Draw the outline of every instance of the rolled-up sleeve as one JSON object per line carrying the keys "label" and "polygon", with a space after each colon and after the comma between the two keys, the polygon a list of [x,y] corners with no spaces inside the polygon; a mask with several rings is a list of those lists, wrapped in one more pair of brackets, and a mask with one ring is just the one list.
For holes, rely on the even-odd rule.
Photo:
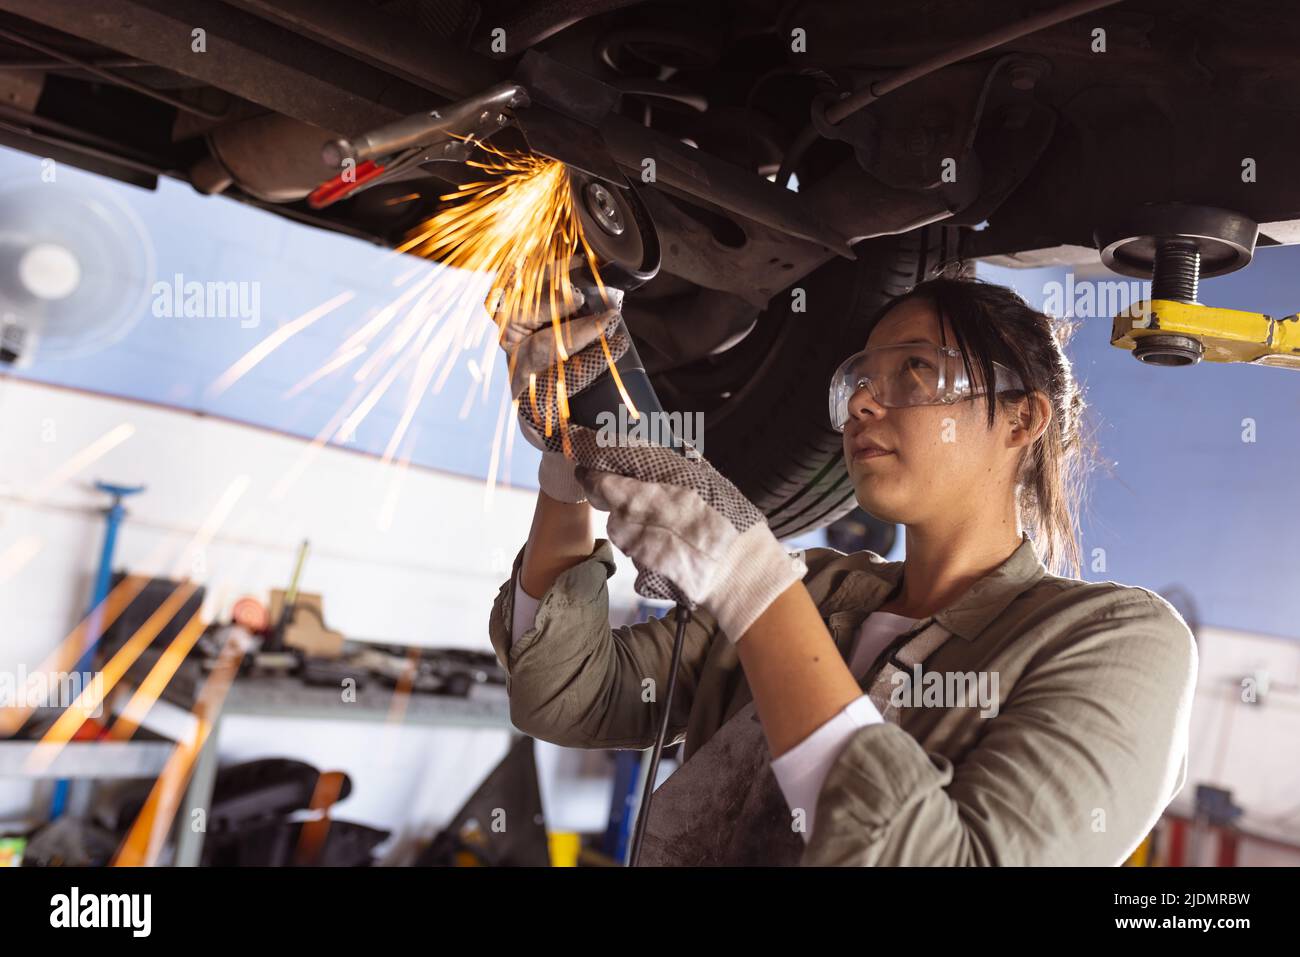
{"label": "rolled-up sleeve", "polygon": [[[509,580],[501,585],[489,617],[489,636],[499,662],[506,671],[512,724],[526,734],[563,746],[581,748],[649,748],[654,742],[661,712],[654,706],[667,687],[676,626],[662,618],[615,628],[610,627],[607,580],[617,568],[609,540],[598,538],[590,556],[562,573],[541,598],[532,626],[511,639],[515,590],[522,567],[523,547],[516,555]],[[669,743],[684,739],[687,721],[708,647],[718,632],[716,622],[705,609],[697,609],[688,623],[669,723]]]}
{"label": "rolled-up sleeve", "polygon": [[855,731],[827,775],[817,801],[816,824],[800,863],[807,865],[1118,865],[1133,851],[1186,781],[1187,737],[1197,666],[1196,642],[1179,616],[1163,599],[1142,589],[1123,588],[1105,605],[1040,650],[975,743],[957,762],[926,750],[897,724],[874,724]]}
{"label": "rolled-up sleeve", "polygon": [[536,615],[541,600],[528,594],[517,580],[513,595],[514,606],[512,616],[511,638],[516,635],[522,635],[533,625]]}
{"label": "rolled-up sleeve", "polygon": [[808,811],[806,827],[799,832],[806,842],[815,826],[816,800],[826,776],[842,749],[858,728],[884,721],[869,696],[863,695],[856,699],[784,754],[772,760],[771,769],[792,811],[802,808]]}

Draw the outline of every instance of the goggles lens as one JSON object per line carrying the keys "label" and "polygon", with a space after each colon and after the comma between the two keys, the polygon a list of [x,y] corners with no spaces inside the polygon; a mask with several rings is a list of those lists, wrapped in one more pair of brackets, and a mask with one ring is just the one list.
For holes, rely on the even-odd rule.
{"label": "goggles lens", "polygon": [[[842,432],[850,417],[849,403],[860,388],[868,388],[876,402],[889,408],[950,403],[982,391],[971,389],[959,351],[950,347],[924,343],[909,343],[868,349],[851,356],[841,364],[830,383],[829,408],[832,427]],[[1019,378],[1003,365],[995,363],[997,391],[1022,387]]]}

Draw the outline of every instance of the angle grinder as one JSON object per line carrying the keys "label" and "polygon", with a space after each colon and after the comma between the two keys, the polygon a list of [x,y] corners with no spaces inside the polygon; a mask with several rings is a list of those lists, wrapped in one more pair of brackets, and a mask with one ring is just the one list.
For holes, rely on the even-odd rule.
{"label": "angle grinder", "polygon": [[[612,182],[569,167],[573,193],[587,244],[596,258],[600,284],[621,301],[622,294],[645,283],[659,271],[660,246],[649,212],[631,186]],[[661,405],[629,333],[627,351],[614,363],[619,379],[607,370],[592,381],[586,388],[568,398],[570,420],[586,428],[599,429],[601,417],[612,413],[620,418],[627,413],[619,385],[620,381],[638,414],[664,417]],[[628,859],[628,866],[638,865],[657,774],[665,742],[690,611],[688,606],[679,602],[671,613],[676,627],[668,681],[663,698],[659,727],[649,760]],[[571,273],[574,284],[590,288],[597,285],[584,256]],[[671,431],[659,433],[670,436],[672,446],[686,456],[694,450]],[[585,308],[596,306],[589,298]]]}

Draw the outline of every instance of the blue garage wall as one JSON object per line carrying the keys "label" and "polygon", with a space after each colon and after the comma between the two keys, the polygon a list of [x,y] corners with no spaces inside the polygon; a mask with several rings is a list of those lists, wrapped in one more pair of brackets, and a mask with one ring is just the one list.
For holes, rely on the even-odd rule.
{"label": "blue garage wall", "polygon": [[[1148,368],[1108,344],[1109,318],[1084,319],[1070,350],[1089,395],[1102,458],[1114,464],[1095,473],[1084,528],[1085,553],[1104,549],[1105,570],[1085,570],[1085,577],[1138,584],[1162,591],[1176,585],[1191,594],[1204,624],[1300,638],[1300,529],[1290,505],[1300,464],[1300,373],[1276,369],[1206,364],[1187,369]],[[10,189],[109,189],[136,210],[154,240],[159,279],[260,283],[262,319],[258,328],[242,329],[238,319],[162,319],[146,313],[121,342],[91,357],[37,363],[19,376],[219,415],[311,438],[331,419],[354,387],[349,374],[336,374],[289,400],[282,394],[315,369],[369,312],[394,299],[393,279],[420,264],[365,243],[301,226],[227,200],[201,196],[182,184],[164,181],[156,192],[142,191],[61,167],[56,184],[42,183],[39,159],[0,149],[0,175]],[[412,462],[480,479],[486,475],[502,392],[500,365],[487,400],[474,399],[463,419],[460,413],[474,378],[462,360],[439,395],[426,397],[419,413]],[[1300,249],[1262,250],[1249,270],[1202,285],[1202,300],[1231,307],[1286,314],[1300,308]],[[345,290],[355,290],[356,299],[322,319],[218,397],[204,394],[219,374],[277,327]],[[355,448],[382,453],[401,412],[404,383],[399,383],[355,434]],[[983,277],[1013,285],[1040,307],[1054,284],[1066,282],[1064,270],[1014,271],[982,267]],[[513,485],[534,488],[537,452],[516,437],[507,480]],[[1254,421],[1256,441],[1242,442],[1244,419]]]}
{"label": "blue garage wall", "polygon": [[[1104,548],[1106,572],[1085,571],[1086,578],[1142,585],[1160,591],[1176,585],[1190,592],[1205,624],[1300,638],[1300,523],[1294,510],[1296,482],[1300,476],[1300,371],[1205,362],[1189,368],[1149,368],[1109,343],[1109,318],[1080,319],[1069,352],[1088,393],[1101,459],[1112,464],[1095,472],[1083,524],[1085,556]],[[1200,300],[1212,305],[1284,315],[1300,309],[1300,247],[1262,248],[1248,270],[1201,283]],[[1065,270],[1014,270],[980,267],[981,277],[1012,286],[1040,309],[1049,295],[1059,299],[1067,280]],[[1254,422],[1255,442],[1243,441],[1248,419]]]}
{"label": "blue garage wall", "polygon": [[[320,366],[350,333],[419,278],[394,288],[392,281],[414,269],[436,271],[440,267],[355,239],[303,226],[227,199],[203,196],[182,183],[163,179],[153,192],[117,183],[61,165],[53,183],[42,181],[40,159],[0,148],[0,180],[9,190],[32,191],[38,202],[42,191],[109,192],[136,211],[154,244],[157,280],[172,283],[178,273],[184,281],[256,283],[260,291],[260,324],[244,329],[240,318],[159,318],[148,308],[124,339],[99,353],[82,358],[40,361],[16,374],[22,377],[194,410],[312,438],[329,423],[356,387],[350,375],[360,359],[288,400],[283,395]],[[476,393],[463,420],[459,415],[475,379],[463,359],[449,376],[439,394],[427,396],[417,417],[412,462],[468,476],[486,477],[504,386],[504,363],[497,363],[486,400]],[[233,363],[282,324],[350,289],[356,297],[298,334],[225,392],[208,396],[209,386]],[[350,447],[382,454],[403,411],[406,380],[401,378],[357,430]],[[538,453],[516,436],[507,478],[510,484],[534,488]]]}

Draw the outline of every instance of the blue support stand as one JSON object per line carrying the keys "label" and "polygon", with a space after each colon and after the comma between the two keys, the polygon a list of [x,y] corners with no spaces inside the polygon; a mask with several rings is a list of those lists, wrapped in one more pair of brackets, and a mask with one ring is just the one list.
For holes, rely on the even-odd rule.
{"label": "blue support stand", "polygon": [[[112,576],[112,565],[118,531],[127,511],[121,501],[127,497],[144,491],[144,486],[120,486],[96,480],[95,488],[111,496],[113,501],[105,511],[106,524],[103,544],[88,613],[85,640],[74,671],[80,673],[87,671],[100,636],[104,600],[109,594]],[[59,818],[66,809],[70,784],[68,779],[61,779],[56,782],[51,803],[50,820]]]}
{"label": "blue support stand", "polygon": [[[609,817],[609,824],[602,843],[602,851],[615,861],[623,862],[627,859],[638,803],[640,798],[641,766],[645,753],[633,750],[617,750],[615,754],[614,784]],[[662,614],[663,609],[639,601],[635,620],[640,623]]]}

